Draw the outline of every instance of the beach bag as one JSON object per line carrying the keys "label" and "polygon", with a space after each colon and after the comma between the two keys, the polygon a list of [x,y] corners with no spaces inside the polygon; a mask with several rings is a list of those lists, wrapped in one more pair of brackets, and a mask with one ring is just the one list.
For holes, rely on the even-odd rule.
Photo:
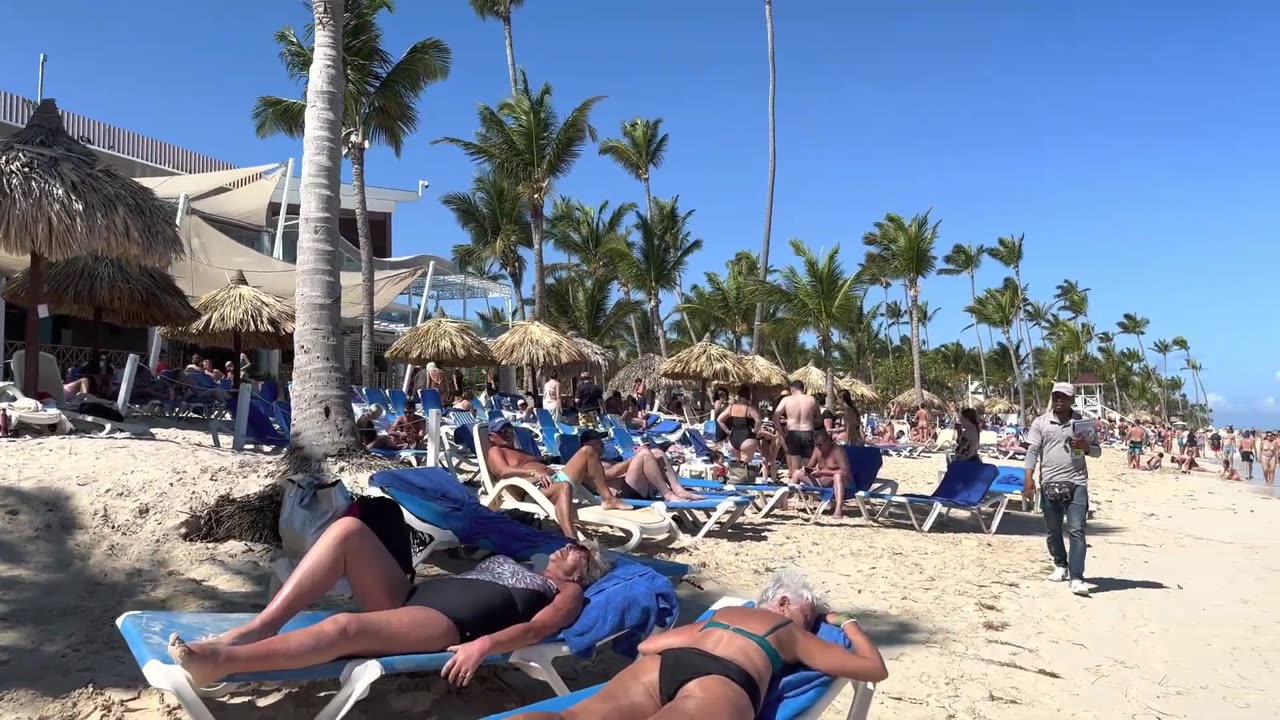
{"label": "beach bag", "polygon": [[340,480],[324,483],[301,476],[294,476],[286,479],[279,526],[284,552],[292,559],[299,560],[332,522],[345,515],[353,501],[351,494]]}

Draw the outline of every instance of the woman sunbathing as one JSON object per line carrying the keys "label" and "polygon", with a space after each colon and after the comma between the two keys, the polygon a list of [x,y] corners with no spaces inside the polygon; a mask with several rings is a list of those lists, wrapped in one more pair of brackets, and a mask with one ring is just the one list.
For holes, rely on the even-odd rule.
{"label": "woman sunbathing", "polygon": [[785,572],[775,575],[763,591],[757,608],[729,607],[717,610],[711,619],[652,636],[639,646],[642,657],[607,683],[599,692],[564,712],[521,714],[519,720],[572,720],[608,717],[612,720],[638,720],[652,718],[705,718],[750,720],[756,716],[772,676],[788,663],[800,663],[828,675],[876,683],[888,676],[882,657],[851,615],[826,615],[825,622],[840,625],[853,647],[852,651],[822,640],[809,630],[820,612],[814,592],[799,574]]}
{"label": "woman sunbathing", "polygon": [[[267,607],[250,622],[215,639],[187,644],[175,634],[169,638],[169,653],[199,687],[233,674],[302,668],[343,658],[407,654],[448,650],[456,652],[443,671],[454,684],[466,685],[485,657],[537,643],[575,622],[583,606],[584,589],[606,571],[596,549],[572,542],[551,555],[545,570],[536,574],[506,556],[490,556],[472,570],[459,575],[430,579],[414,586],[374,531],[357,517],[344,517],[334,522],[314,544]],[[340,578],[347,578],[361,612],[337,614],[315,625],[279,635],[281,628],[299,612],[321,598]]]}

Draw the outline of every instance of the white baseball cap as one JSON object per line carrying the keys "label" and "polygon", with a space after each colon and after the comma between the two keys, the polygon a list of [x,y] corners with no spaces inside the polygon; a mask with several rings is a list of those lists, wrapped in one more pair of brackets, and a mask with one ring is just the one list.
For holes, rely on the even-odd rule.
{"label": "white baseball cap", "polygon": [[1074,387],[1071,383],[1063,382],[1058,382],[1053,385],[1052,390],[1052,394],[1062,394],[1070,397],[1074,397]]}

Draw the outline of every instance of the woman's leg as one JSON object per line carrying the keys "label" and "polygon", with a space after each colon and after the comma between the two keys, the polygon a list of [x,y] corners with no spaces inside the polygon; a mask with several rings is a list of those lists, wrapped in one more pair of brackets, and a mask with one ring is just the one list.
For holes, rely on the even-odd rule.
{"label": "woman's leg", "polygon": [[296,614],[322,597],[342,578],[346,577],[351,586],[358,606],[365,611],[385,610],[402,606],[410,588],[409,580],[375,534],[359,518],[343,517],[331,524],[314,544],[264,610],[248,623],[223,635],[217,642],[224,644],[237,644],[253,642],[275,635]]}
{"label": "woman's leg", "polygon": [[597,451],[591,445],[586,445],[579,450],[565,467],[563,471],[573,482],[586,485],[597,493],[602,499],[602,506],[611,509],[629,509],[617,499],[614,489],[608,485],[606,476]]}
{"label": "woman's leg", "polygon": [[573,503],[573,489],[570,483],[552,483],[542,490],[543,495],[551,501],[556,509],[556,520],[562,533],[570,539],[577,539],[576,528],[577,518]]}
{"label": "woman's leg", "polygon": [[215,643],[195,643],[188,645],[175,634],[170,638],[169,653],[191,676],[195,686],[205,686],[231,674],[293,669],[319,664],[345,657],[368,657],[440,651],[459,642],[458,630],[444,615],[430,608],[410,605],[376,612],[338,614],[312,626],[243,645],[227,645]]}
{"label": "woman's leg", "polygon": [[[532,712],[514,716],[511,720],[594,720],[606,716],[613,720],[645,720],[661,709],[658,691],[658,670],[660,656],[643,656],[625,669],[611,680],[598,692],[569,709],[561,712]],[[707,717],[721,717],[718,713],[712,712]]]}

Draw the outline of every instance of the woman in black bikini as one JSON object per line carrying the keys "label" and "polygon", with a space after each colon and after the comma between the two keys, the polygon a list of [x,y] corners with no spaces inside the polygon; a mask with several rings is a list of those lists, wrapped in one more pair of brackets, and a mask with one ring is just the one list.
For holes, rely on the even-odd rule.
{"label": "woman in black bikini", "polygon": [[[536,574],[506,556],[491,556],[472,570],[459,575],[430,579],[415,585],[374,531],[359,518],[344,517],[329,525],[265,609],[250,622],[210,641],[187,644],[175,634],[169,640],[169,654],[186,670],[197,686],[205,686],[231,674],[301,668],[342,658],[406,654],[451,650],[457,653],[444,670],[453,683],[465,686],[485,657],[535,644],[575,622],[582,608],[584,588],[606,571],[595,549],[572,542],[551,555],[545,570]],[[282,627],[299,612],[320,599],[344,576],[348,581],[361,612],[337,614],[315,625],[278,635]]]}
{"label": "woman in black bikini", "polygon": [[613,720],[712,718],[719,720],[749,720],[755,717],[772,676],[786,664],[801,663],[824,674],[869,682],[882,682],[888,675],[882,656],[851,615],[826,615],[826,622],[840,626],[853,646],[852,651],[822,640],[808,630],[821,612],[812,590],[798,574],[787,572],[776,574],[763,591],[757,608],[729,607],[718,610],[709,620],[651,636],[640,645],[641,658],[617,675],[596,694],[560,713],[528,713],[517,716],[520,720],[582,720],[608,717]]}
{"label": "woman in black bikini", "polygon": [[745,464],[753,460],[759,447],[757,439],[757,429],[760,425],[760,413],[751,403],[751,394],[749,385],[741,385],[738,390],[735,400],[721,411],[717,418],[717,425],[721,433],[725,436],[736,453],[735,459]]}

